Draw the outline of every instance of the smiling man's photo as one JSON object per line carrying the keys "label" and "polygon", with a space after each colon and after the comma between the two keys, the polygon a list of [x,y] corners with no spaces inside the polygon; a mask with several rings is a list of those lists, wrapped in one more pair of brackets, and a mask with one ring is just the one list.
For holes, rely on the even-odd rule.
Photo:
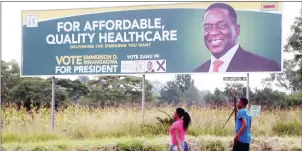
{"label": "smiling man's photo", "polygon": [[[193,71],[196,72],[250,72],[273,71],[280,71],[282,66],[275,61],[256,54],[250,52],[244,49],[244,46],[241,46],[238,40],[240,33],[240,26],[237,21],[237,14],[233,7],[227,4],[221,3],[214,3],[207,8],[205,12],[203,20],[204,38],[204,42],[206,46],[211,53],[211,58],[207,61],[203,63]],[[265,48],[262,49],[265,51]],[[257,43],[254,44],[257,45]]]}

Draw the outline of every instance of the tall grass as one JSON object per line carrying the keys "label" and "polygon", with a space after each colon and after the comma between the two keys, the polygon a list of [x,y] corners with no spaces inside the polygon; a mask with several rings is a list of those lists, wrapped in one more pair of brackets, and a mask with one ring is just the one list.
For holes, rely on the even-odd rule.
{"label": "tall grass", "polygon": [[[61,109],[55,113],[55,133],[51,132],[51,119],[50,110],[45,108],[38,110],[37,112],[33,111],[29,113],[22,109],[18,111],[13,108],[6,108],[2,110],[3,122],[3,142],[18,142],[45,141],[63,139],[73,139],[71,140],[87,139],[116,137],[138,137],[142,136],[147,137],[160,136],[164,136],[168,135],[168,131],[169,125],[162,124],[155,118],[166,118],[167,116],[156,108],[151,108],[145,111],[144,126],[142,126],[141,108],[95,108],[81,107],[77,108],[72,106],[65,109]],[[301,109],[294,109],[284,111],[280,110],[268,111],[262,111],[260,117],[253,117],[252,130],[252,136],[301,136],[302,132]],[[192,123],[189,129],[189,135],[194,136],[208,135],[221,136],[234,136],[234,118],[231,118],[224,129],[223,127],[232,110],[227,109],[207,109],[196,107],[186,108],[191,115]],[[175,108],[167,107],[160,109],[172,115]]]}

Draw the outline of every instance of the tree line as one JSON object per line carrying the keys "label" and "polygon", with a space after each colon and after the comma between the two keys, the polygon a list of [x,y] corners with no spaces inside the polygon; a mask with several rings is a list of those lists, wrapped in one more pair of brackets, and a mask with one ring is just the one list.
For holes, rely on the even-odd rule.
{"label": "tree line", "polygon": [[[182,104],[195,105],[214,106],[218,107],[225,106],[233,106],[233,91],[237,98],[242,97],[246,97],[247,90],[245,85],[241,83],[226,83],[226,86],[222,89],[216,88],[213,93],[209,91],[199,91],[194,84],[194,81],[192,80],[190,75],[177,75],[174,80],[168,82],[164,85],[160,91],[158,103],[169,104]],[[251,104],[259,104],[263,106],[270,107],[290,107],[295,106],[302,105],[302,89],[298,89],[297,91],[290,93],[281,92],[277,90],[275,90],[271,87],[266,85],[265,83],[270,82],[267,78],[263,81],[265,88],[261,89],[253,89],[249,88],[249,98]],[[282,83],[285,81],[279,81]],[[302,84],[299,80],[300,85]]]}

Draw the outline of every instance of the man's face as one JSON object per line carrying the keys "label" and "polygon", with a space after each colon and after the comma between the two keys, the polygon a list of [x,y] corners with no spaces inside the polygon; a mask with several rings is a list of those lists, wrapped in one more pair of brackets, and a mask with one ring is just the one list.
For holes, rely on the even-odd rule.
{"label": "man's face", "polygon": [[204,17],[204,23],[203,21],[204,29],[204,41],[207,47],[211,52],[213,54],[223,54],[237,44],[237,37],[239,34],[239,27],[238,25],[234,25],[231,23],[231,19],[230,19],[228,10],[219,8],[214,8],[214,9],[207,11]]}
{"label": "man's face", "polygon": [[241,100],[239,98],[237,101],[237,107],[238,109],[242,109],[244,105],[243,104]]}
{"label": "man's face", "polygon": [[151,62],[148,62],[147,67],[148,70],[151,70],[153,66]]}

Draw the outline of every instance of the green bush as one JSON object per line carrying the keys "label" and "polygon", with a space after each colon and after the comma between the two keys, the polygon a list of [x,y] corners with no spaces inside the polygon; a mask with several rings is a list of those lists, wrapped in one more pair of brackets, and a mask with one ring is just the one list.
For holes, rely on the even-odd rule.
{"label": "green bush", "polygon": [[10,134],[2,134],[2,139],[3,143],[16,142],[21,142],[22,139],[21,138],[19,135],[12,133],[8,133]]}
{"label": "green bush", "polygon": [[2,134],[2,139],[3,143],[16,142],[25,142],[23,143],[29,142],[44,141],[57,140],[61,138],[55,134],[37,134],[25,135],[10,133],[6,134]]}
{"label": "green bush", "polygon": [[121,142],[116,145],[117,151],[143,151],[144,149],[144,145],[142,141],[134,140],[130,141]]}
{"label": "green bush", "polygon": [[300,91],[294,94],[288,95],[285,99],[286,104],[289,106],[295,106],[302,105],[302,91]]}
{"label": "green bush", "polygon": [[210,151],[225,151],[227,150],[225,145],[220,141],[203,141],[205,142],[201,142],[201,150]]}
{"label": "green bush", "polygon": [[275,134],[278,135],[286,135],[301,136],[302,132],[302,122],[296,121],[291,121],[293,122],[286,123],[278,122],[274,125],[272,129]]}

